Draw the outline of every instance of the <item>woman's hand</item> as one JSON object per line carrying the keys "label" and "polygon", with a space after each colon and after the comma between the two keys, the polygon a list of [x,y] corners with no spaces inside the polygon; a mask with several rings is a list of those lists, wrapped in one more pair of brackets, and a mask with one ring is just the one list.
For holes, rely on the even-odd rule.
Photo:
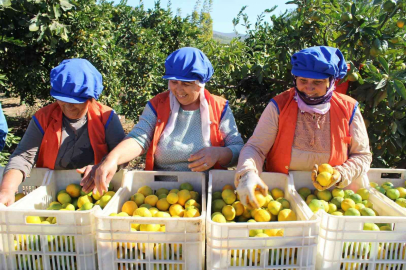
{"label": "woman's hand", "polygon": [[76,170],[78,173],[83,174],[82,181],[81,179],[80,185],[81,185],[84,192],[88,193],[93,190],[95,185],[94,184],[95,172],[99,165],[89,165],[82,168]]}
{"label": "woman's hand", "polygon": [[220,147],[206,147],[191,155],[188,161],[191,162],[188,167],[194,172],[200,172],[205,171],[214,166],[218,161],[220,157]]}
{"label": "woman's hand", "polygon": [[108,188],[109,184],[117,170],[118,166],[118,164],[117,159],[107,157],[100,165],[96,170],[95,175],[95,179],[94,183],[95,187],[93,189],[93,193],[96,193],[96,188],[100,195],[101,194],[108,191]]}
{"label": "woman's hand", "polygon": [[103,191],[108,191],[108,186],[110,182],[117,170],[118,166],[125,163],[130,161],[141,154],[143,150],[139,144],[134,139],[130,138],[126,138],[117,145],[105,158],[102,162],[97,165],[94,165],[90,170],[89,166],[83,168],[77,171],[80,173],[85,173],[81,183],[84,192],[89,192],[93,190],[93,193],[96,193],[96,188],[100,194],[103,194]]}
{"label": "woman's hand", "polygon": [[0,192],[0,203],[4,204],[5,206],[9,206],[13,204],[15,201],[15,192],[11,190],[3,189]]}
{"label": "woman's hand", "polygon": [[268,187],[258,175],[258,174],[253,171],[247,171],[239,180],[235,180],[235,184],[238,195],[239,195],[240,201],[244,206],[252,208],[257,209],[261,207],[258,202],[255,195],[255,191],[257,190],[261,192],[264,197],[268,194]]}
{"label": "woman's hand", "polygon": [[323,186],[319,184],[317,180],[318,172],[318,166],[319,165],[315,164],[312,170],[311,177],[314,186],[317,190],[322,191],[328,189],[336,184],[341,181],[341,175],[337,169],[333,168],[333,172],[330,184],[327,186]]}
{"label": "woman's hand", "polygon": [[7,206],[8,206],[12,205],[15,201],[15,193],[18,192],[18,188],[19,186],[22,182],[24,176],[22,172],[20,170],[12,169],[3,174],[3,178],[0,187],[0,203],[2,203]]}

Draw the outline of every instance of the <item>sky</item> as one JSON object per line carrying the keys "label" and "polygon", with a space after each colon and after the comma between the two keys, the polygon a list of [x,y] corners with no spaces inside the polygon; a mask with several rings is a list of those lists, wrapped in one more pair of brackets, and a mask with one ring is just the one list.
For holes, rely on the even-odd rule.
{"label": "sky", "polygon": [[[234,31],[232,21],[237,15],[243,6],[247,5],[246,12],[252,25],[256,22],[257,18],[265,9],[269,9],[278,4],[278,8],[274,12],[274,14],[279,15],[288,9],[292,9],[296,7],[295,5],[289,5],[283,4],[289,0],[213,0],[213,5],[211,14],[213,21],[213,30],[216,31],[226,33],[230,33]],[[196,0],[172,0],[172,9],[175,15],[178,8],[181,8],[182,17],[189,15],[193,12],[196,2]],[[143,0],[143,4],[146,9],[154,7],[155,0]],[[138,6],[140,2],[139,0],[128,0],[128,5],[133,6]],[[237,27],[237,31],[242,34],[245,32],[243,26]],[[161,0],[161,6],[166,8],[168,0]],[[266,14],[266,17],[269,21],[270,14]],[[201,0],[202,4],[205,0]],[[118,0],[114,1],[118,3]]]}

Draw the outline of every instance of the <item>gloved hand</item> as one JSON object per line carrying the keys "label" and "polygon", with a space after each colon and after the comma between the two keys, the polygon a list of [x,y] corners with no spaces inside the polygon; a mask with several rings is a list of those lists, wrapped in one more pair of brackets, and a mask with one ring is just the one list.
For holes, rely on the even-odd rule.
{"label": "gloved hand", "polygon": [[258,190],[265,196],[268,194],[268,187],[262,180],[258,175],[258,174],[253,171],[249,171],[243,175],[239,180],[235,180],[235,184],[238,195],[242,204],[247,207],[251,207],[255,209],[259,208],[260,206],[257,201],[255,195],[255,191]]}
{"label": "gloved hand", "polygon": [[333,168],[332,180],[328,186],[322,186],[317,182],[318,170],[318,166],[319,165],[315,164],[312,170],[311,177],[314,186],[317,190],[322,191],[328,189],[337,183],[341,180],[341,175],[337,169]]}

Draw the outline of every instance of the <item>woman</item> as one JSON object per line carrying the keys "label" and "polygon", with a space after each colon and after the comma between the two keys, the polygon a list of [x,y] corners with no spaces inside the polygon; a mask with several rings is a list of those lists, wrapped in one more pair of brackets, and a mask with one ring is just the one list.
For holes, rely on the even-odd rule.
{"label": "woman", "polygon": [[0,202],[10,206],[14,201],[14,197],[19,185],[30,172],[34,164],[38,167],[60,170],[61,169],[77,169],[82,167],[81,173],[88,169],[83,167],[92,164],[98,164],[102,159],[111,150],[123,139],[125,135],[118,117],[112,109],[101,104],[96,101],[103,90],[102,76],[92,64],[84,59],[70,59],[64,61],[52,70],[50,75],[51,85],[51,94],[57,101],[37,111],[30,123],[24,136],[16,149],[11,156],[9,162],[4,171],[0,192]]}
{"label": "woman", "polygon": [[[258,204],[254,196],[254,191],[256,187],[266,195],[267,187],[259,177],[266,158],[265,170],[269,172],[277,172],[287,174],[289,170],[313,171],[312,179],[316,188],[320,190],[327,189],[334,185],[340,188],[345,187],[362,174],[368,171],[372,158],[369,148],[369,142],[365,125],[356,101],[350,97],[334,92],[334,82],[338,79],[343,78],[348,70],[342,53],[336,48],[321,46],[304,49],[294,54],[291,59],[294,87],[274,97],[268,105],[262,115],[252,136],[242,150],[240,155],[235,182],[238,192],[243,203],[257,208]],[[325,187],[320,186],[316,180],[317,164],[329,163],[335,171],[332,183]]]}
{"label": "woman", "polygon": [[146,170],[177,171],[193,171],[197,172],[206,171],[213,167],[218,168],[234,166],[237,162],[239,153],[243,145],[242,138],[238,132],[235,120],[226,100],[218,96],[212,95],[204,87],[206,82],[210,80],[213,73],[212,65],[204,53],[195,48],[186,47],[178,50],[169,55],[165,62],[166,74],[162,77],[168,80],[169,91],[159,94],[148,102],[138,123],[129,134],[126,139],[117,146],[107,157],[96,171],[95,181],[82,181],[83,189],[89,191],[94,188],[94,183],[101,195],[102,190],[107,190],[107,186],[119,165],[127,162],[146,152]]}

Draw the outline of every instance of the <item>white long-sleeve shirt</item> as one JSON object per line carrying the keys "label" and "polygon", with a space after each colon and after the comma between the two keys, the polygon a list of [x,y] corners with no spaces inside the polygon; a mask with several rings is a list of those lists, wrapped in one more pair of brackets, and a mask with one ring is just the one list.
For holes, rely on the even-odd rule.
{"label": "white long-sleeve shirt", "polygon": [[[316,114],[310,114],[299,110],[292,149],[290,165],[289,170],[298,170],[309,171],[313,168],[314,164],[328,163],[330,156],[330,112],[324,115]],[[238,178],[246,172],[252,170],[261,173],[266,158],[275,141],[278,131],[279,116],[278,111],[274,103],[270,102],[262,114],[261,117],[253,134],[241,151],[237,168],[237,173],[236,177]],[[369,148],[369,141],[366,128],[361,114],[359,108],[357,108],[349,128],[350,135],[352,138],[349,147],[349,156],[347,162],[335,168],[341,173],[341,180],[337,187],[343,188],[348,185],[363,173],[369,170],[372,159],[372,155]]]}

